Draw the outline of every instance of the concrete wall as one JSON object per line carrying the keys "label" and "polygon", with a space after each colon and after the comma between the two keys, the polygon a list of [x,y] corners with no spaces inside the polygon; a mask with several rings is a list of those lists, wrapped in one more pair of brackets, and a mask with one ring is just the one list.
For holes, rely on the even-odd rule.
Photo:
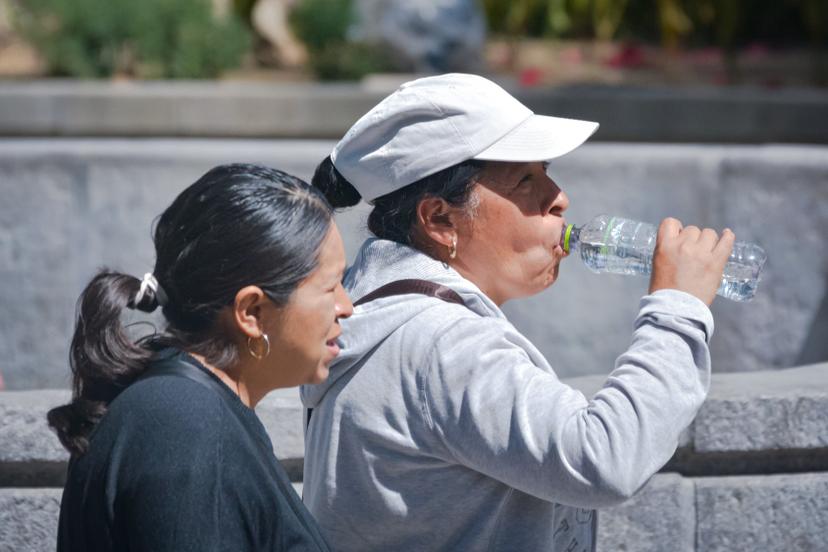
{"label": "concrete wall", "polygon": [[[598,552],[636,551],[641,552],[815,551],[828,549],[828,363],[783,370],[713,375],[710,395],[691,427],[684,434],[675,457],[634,498],[621,506],[599,511]],[[45,424],[46,410],[69,399],[65,390],[0,392],[0,552],[53,551],[60,497],[67,456]],[[302,412],[296,389],[273,392],[256,409],[271,436],[276,452],[300,487],[304,445],[301,428]],[[590,395],[602,385],[604,378],[593,376],[570,379],[566,382]]]}
{"label": "concrete wall", "polygon": [[[330,141],[162,139],[0,139],[0,362],[0,369],[10,390],[68,386],[67,356],[76,298],[97,267],[107,265],[139,276],[152,269],[154,258],[150,235],[151,222],[179,192],[215,164],[233,161],[261,161],[308,179],[316,163],[331,150]],[[717,329],[711,345],[715,372],[782,368],[828,359],[828,146],[769,146],[674,145],[591,143],[552,164],[550,172],[572,199],[567,219],[578,224],[601,212],[652,221],[671,215],[690,223],[733,228],[739,239],[759,242],[770,254],[765,276],[754,302],[741,304],[718,299],[713,306]],[[639,298],[647,290],[647,279],[589,273],[574,256],[564,262],[559,283],[536,297],[507,304],[505,310],[514,323],[544,352],[562,376],[609,373],[616,356],[627,347]],[[365,206],[338,215],[350,259],[365,236]]]}
{"label": "concrete wall", "polygon": [[[0,83],[0,136],[144,136],[340,138],[353,122],[412,75],[374,77],[362,83],[321,84],[317,83],[187,82],[127,82],[47,80]],[[602,126],[592,140],[629,141],[736,143],[786,142],[791,143],[828,143],[828,92],[818,89],[773,89],[753,87],[626,87],[593,85],[523,88],[506,81],[501,84],[537,113],[599,121]]]}

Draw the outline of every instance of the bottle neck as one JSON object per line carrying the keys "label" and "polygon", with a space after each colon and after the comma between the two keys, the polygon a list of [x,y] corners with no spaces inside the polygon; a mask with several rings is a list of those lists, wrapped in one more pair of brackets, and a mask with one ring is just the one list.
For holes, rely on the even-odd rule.
{"label": "bottle neck", "polygon": [[572,250],[576,249],[579,242],[579,237],[581,229],[577,227],[573,224],[569,224],[563,229],[561,239],[561,246],[565,252],[569,253]]}

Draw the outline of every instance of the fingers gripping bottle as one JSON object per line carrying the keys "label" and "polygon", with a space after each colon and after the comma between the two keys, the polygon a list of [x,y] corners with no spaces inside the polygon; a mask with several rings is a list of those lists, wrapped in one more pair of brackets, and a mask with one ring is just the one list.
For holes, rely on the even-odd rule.
{"label": "fingers gripping bottle", "polygon": [[[600,214],[583,226],[567,225],[562,234],[561,245],[565,251],[576,251],[589,269],[597,273],[607,273],[649,275],[652,270],[653,252],[656,244],[657,228],[651,224]],[[767,256],[762,248],[752,243],[736,242],[725,268],[722,281],[716,294],[735,301],[749,301],[754,297]]]}

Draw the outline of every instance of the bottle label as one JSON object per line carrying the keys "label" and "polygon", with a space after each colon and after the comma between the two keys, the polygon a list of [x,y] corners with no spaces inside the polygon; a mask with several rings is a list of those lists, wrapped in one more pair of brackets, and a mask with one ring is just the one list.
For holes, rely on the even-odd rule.
{"label": "bottle label", "polygon": [[616,217],[611,217],[605,229],[604,236],[603,235],[602,245],[600,249],[600,253],[603,257],[609,253],[609,246],[611,238],[612,230],[613,230]]}

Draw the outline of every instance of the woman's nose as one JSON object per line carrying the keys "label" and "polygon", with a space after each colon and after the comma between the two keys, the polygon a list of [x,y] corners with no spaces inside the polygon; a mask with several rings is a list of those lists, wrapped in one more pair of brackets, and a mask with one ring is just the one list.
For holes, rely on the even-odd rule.
{"label": "woman's nose", "polygon": [[549,211],[552,214],[560,214],[567,210],[569,206],[569,199],[565,192],[561,189],[553,182],[553,190],[554,196]]}
{"label": "woman's nose", "polygon": [[350,317],[353,313],[353,304],[346,292],[343,286],[340,283],[337,287],[335,301],[335,311],[337,319]]}

